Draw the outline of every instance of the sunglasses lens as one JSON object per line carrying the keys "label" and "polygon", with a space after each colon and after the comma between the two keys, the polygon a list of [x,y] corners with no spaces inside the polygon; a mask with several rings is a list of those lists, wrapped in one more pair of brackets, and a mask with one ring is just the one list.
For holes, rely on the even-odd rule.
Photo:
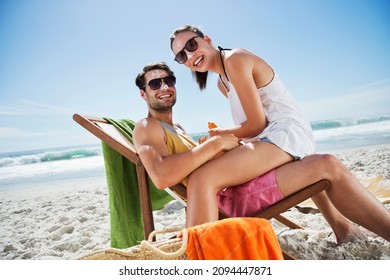
{"label": "sunglasses lens", "polygon": [[178,53],[177,54],[175,57],[175,61],[176,61],[181,64],[184,64],[187,60],[187,56],[184,50],[183,50]]}
{"label": "sunglasses lens", "polygon": [[175,85],[176,83],[176,78],[173,76],[169,76],[164,78],[163,79],[164,83],[169,87],[171,87]]}
{"label": "sunglasses lens", "polygon": [[156,90],[160,88],[162,83],[161,79],[154,79],[150,81],[149,82],[148,84],[152,90]]}
{"label": "sunglasses lens", "polygon": [[185,49],[190,52],[193,52],[197,50],[198,46],[198,44],[196,40],[194,39],[196,38],[192,38],[188,41],[187,42],[185,46]]}

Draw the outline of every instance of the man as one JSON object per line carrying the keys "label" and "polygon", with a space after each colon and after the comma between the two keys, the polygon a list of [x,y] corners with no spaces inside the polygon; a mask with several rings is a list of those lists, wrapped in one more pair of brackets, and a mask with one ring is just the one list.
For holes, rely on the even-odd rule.
{"label": "man", "polygon": [[[225,135],[221,137],[213,137],[208,141],[198,146],[195,143],[179,126],[173,123],[173,115],[172,108],[176,101],[175,78],[172,71],[164,63],[146,66],[142,74],[137,77],[136,82],[137,86],[141,89],[141,96],[146,102],[148,109],[148,117],[139,121],[136,125],[134,132],[134,143],[139,154],[152,180],[158,189],[163,189],[183,181],[191,172],[214,157],[220,152],[229,150],[238,146],[238,139],[232,135]],[[178,135],[183,141],[174,143],[175,145],[167,144],[167,140],[171,140],[171,138],[166,138],[173,133]],[[145,85],[144,79],[148,81]]]}
{"label": "man", "polygon": [[[240,145],[239,139],[232,135],[226,135],[214,136],[197,146],[179,125],[174,124],[172,109],[176,101],[175,75],[165,63],[157,63],[145,66],[136,78],[136,84],[148,108],[148,116],[137,123],[134,131],[133,138],[136,149],[149,175],[157,188],[163,189],[181,182],[187,186],[187,227],[218,220],[218,207],[217,198],[223,189],[232,185],[244,184],[239,187],[228,188],[233,194],[238,189],[251,192],[250,201],[235,201],[236,205],[228,207],[239,208],[247,204],[254,205],[261,200],[261,204],[270,205],[307,186],[322,179],[327,179],[330,183],[329,190],[312,198],[332,228],[339,244],[361,237],[362,231],[356,226],[351,223],[348,219],[372,231],[390,241],[390,213],[376,198],[369,193],[339,160],[330,155],[310,155],[301,160],[286,164],[261,176],[245,184],[250,178],[240,180],[236,178],[246,178],[244,173],[236,174],[240,164],[236,159],[237,155],[250,148],[250,144]],[[346,198],[354,203],[346,203]],[[204,197],[199,200],[199,193]],[[222,151],[224,155],[219,156]]]}

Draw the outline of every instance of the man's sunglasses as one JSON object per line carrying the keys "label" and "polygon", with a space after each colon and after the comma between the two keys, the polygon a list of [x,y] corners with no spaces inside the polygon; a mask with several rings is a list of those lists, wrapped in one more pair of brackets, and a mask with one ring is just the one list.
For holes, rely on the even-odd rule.
{"label": "man's sunglasses", "polygon": [[193,52],[197,50],[198,48],[198,44],[196,40],[194,39],[197,37],[201,37],[197,35],[189,39],[186,43],[184,47],[181,51],[177,53],[174,60],[181,64],[187,63],[186,62],[188,58],[187,55],[185,51],[186,50],[189,52]]}
{"label": "man's sunglasses", "polygon": [[162,82],[163,82],[169,87],[171,87],[175,85],[176,84],[176,80],[175,76],[171,75],[163,78],[158,78],[150,80],[147,85],[144,86],[144,88],[148,85],[153,90],[157,90],[161,88]]}

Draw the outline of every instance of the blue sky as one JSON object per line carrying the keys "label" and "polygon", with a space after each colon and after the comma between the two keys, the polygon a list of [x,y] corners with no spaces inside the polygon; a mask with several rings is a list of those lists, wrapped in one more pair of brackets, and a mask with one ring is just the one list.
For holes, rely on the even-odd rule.
{"label": "blue sky", "polygon": [[199,92],[188,69],[174,62],[169,45],[169,36],[174,29],[184,24],[195,24],[213,39],[214,44],[229,48],[242,47],[254,52],[271,64],[288,87],[306,116],[310,121],[390,113],[390,2],[377,0],[370,1],[356,0],[304,0],[212,1],[208,0],[190,1],[150,1],[56,0],[24,1],[1,0],[0,5],[0,152],[5,152],[98,143],[96,139],[72,120],[73,113],[104,117],[140,119],[146,115],[146,107],[134,83],[134,78],[144,65],[152,62],[166,61],[177,75],[178,102],[175,108],[174,119],[178,121],[192,133],[206,130],[207,121],[212,120],[226,126],[231,124],[230,112],[227,102],[215,88],[216,75],[211,76],[207,90]]}

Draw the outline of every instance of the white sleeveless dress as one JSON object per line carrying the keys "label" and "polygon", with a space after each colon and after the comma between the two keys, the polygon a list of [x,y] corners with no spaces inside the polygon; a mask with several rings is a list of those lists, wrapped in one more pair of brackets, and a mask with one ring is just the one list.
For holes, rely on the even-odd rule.
{"label": "white sleeveless dress", "polygon": [[[275,73],[272,81],[264,87],[257,89],[263,104],[268,122],[267,126],[262,133],[252,138],[245,138],[243,142],[264,141],[268,140],[297,159],[301,159],[306,156],[315,152],[315,142],[310,124],[303,116],[292,96],[279,77]],[[241,104],[234,86],[229,82],[228,98],[234,123],[237,125],[245,122],[247,118]]]}

